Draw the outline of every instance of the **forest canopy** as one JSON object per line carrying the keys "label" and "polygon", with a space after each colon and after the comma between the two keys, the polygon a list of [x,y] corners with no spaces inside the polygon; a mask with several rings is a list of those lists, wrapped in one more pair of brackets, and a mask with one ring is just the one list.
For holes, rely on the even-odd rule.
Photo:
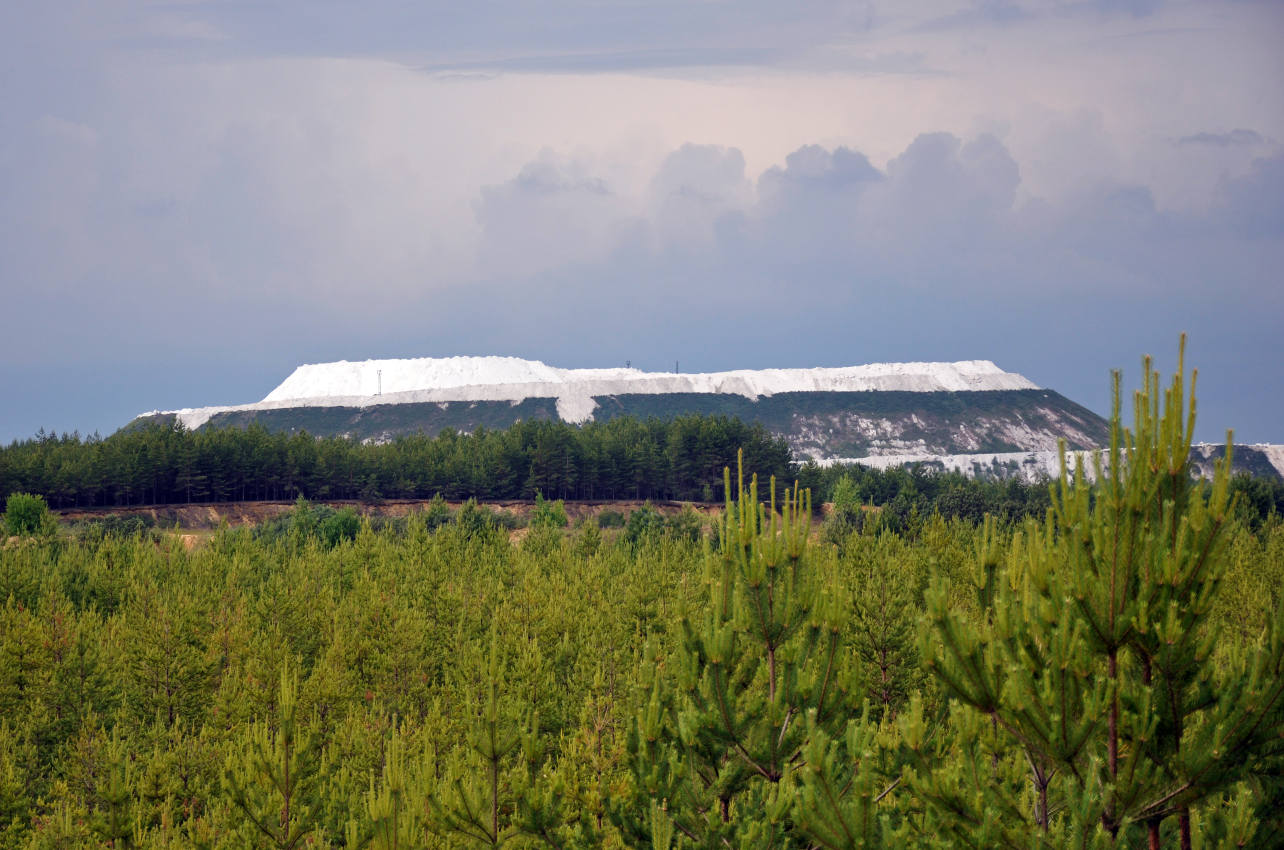
{"label": "forest canopy", "polygon": [[538,492],[549,498],[721,500],[722,472],[742,448],[747,462],[766,475],[790,476],[791,460],[788,445],[759,426],[726,417],[685,416],[666,421],[623,418],[581,427],[550,420],[524,421],[502,430],[403,436],[386,443],[369,443],[337,437],[316,438],[306,433],[270,432],[258,425],[189,431],[177,424],[150,424],[102,438],[44,434],[0,449],[0,494],[23,492],[42,494],[53,508],[245,500],[430,498],[439,493],[448,499],[533,499]]}

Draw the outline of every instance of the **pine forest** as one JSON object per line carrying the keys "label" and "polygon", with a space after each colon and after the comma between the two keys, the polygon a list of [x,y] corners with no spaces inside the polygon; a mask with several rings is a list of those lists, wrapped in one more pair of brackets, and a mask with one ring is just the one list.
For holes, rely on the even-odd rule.
{"label": "pine forest", "polygon": [[[1182,371],[1165,381],[1146,362],[1141,388],[1125,396],[1116,377],[1111,442],[1093,477],[1072,454],[1059,481],[967,511],[929,500],[896,512],[854,471],[796,473],[780,443],[731,419],[574,427],[532,422],[513,431],[402,440],[360,454],[332,441],[245,431],[242,461],[203,459],[237,438],[158,428],[92,441],[64,438],[11,446],[4,471],[8,503],[9,534],[0,561],[0,846],[18,848],[689,848],[1202,848],[1279,846],[1284,829],[1284,533],[1273,502],[1246,512],[1249,485],[1233,482],[1225,459],[1211,481],[1189,474],[1195,384]],[[111,529],[76,535],[55,527],[44,505],[183,499],[189,487],[215,499],[276,487],[284,497],[360,494],[488,498],[482,480],[537,498],[526,528],[511,533],[498,512],[472,501],[454,510],[441,500],[399,524],[378,524],[303,501],[281,521],[256,528],[222,528],[195,546],[161,530]],[[561,499],[636,496],[722,502],[717,512],[638,510],[621,522],[569,521]],[[326,465],[345,463],[340,493],[286,479]],[[47,489],[31,478],[65,466]]]}

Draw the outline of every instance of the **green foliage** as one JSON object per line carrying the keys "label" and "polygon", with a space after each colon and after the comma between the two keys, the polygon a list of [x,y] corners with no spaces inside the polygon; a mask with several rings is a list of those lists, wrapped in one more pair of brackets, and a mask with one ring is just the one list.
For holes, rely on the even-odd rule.
{"label": "green foliage", "polygon": [[[796,488],[778,502],[774,479],[767,504],[760,503],[756,478],[746,490],[742,472],[735,500],[728,499],[719,534],[719,551],[706,556],[705,580],[710,604],[682,620],[682,641],[669,658],[652,647],[644,659],[643,684],[648,691],[628,734],[629,762],[634,777],[633,794],[614,799],[611,814],[629,844],[666,847],[676,834],[696,847],[807,847],[825,831],[825,824],[853,814],[851,798],[871,801],[877,773],[868,769],[839,789],[818,790],[811,768],[831,754],[831,742],[848,731],[853,688],[850,673],[838,663],[844,652],[842,636],[845,619],[832,563],[815,560],[806,553],[811,509],[809,497]],[[866,718],[850,725],[859,740],[872,728]]]}
{"label": "green foliage", "polygon": [[191,433],[176,423],[153,422],[123,430],[107,438],[44,434],[0,448],[0,493],[18,491],[42,494],[53,507],[114,507],[123,505],[294,499],[379,501],[383,499],[428,498],[438,493],[451,500],[533,499],[536,493],[559,499],[697,499],[721,485],[721,470],[742,447],[755,469],[784,476],[790,469],[789,446],[760,427],[722,416],[685,416],[668,420],[619,418],[577,426],[532,416],[502,430],[477,429],[470,435],[449,427],[435,437],[419,434],[377,444],[339,437],[315,438],[304,432],[272,433],[261,426],[206,428]]}
{"label": "green foliage", "polygon": [[350,507],[345,507],[332,515],[327,517],[318,524],[317,531],[320,538],[327,547],[332,548],[342,542],[355,540],[361,526],[361,520],[354,509]]}
{"label": "green foliage", "polygon": [[35,755],[29,741],[21,740],[7,720],[0,721],[0,844],[7,846],[19,846],[28,829],[27,817],[35,801],[30,796],[30,781],[28,775]]}
{"label": "green foliage", "polygon": [[254,530],[254,535],[262,540],[287,542],[296,547],[302,547],[312,540],[327,548],[333,548],[341,543],[355,540],[362,527],[362,520],[353,507],[347,506],[338,509],[325,505],[315,505],[299,495],[291,511],[261,525]]}
{"label": "green foliage", "polygon": [[302,846],[305,838],[317,829],[320,778],[320,741],[300,715],[297,672],[282,668],[274,718],[254,722],[241,732],[238,743],[228,757],[223,774],[224,788],[229,800],[244,820],[242,835],[253,845],[289,850]]}
{"label": "green foliage", "polygon": [[438,493],[433,497],[423,515],[423,520],[427,530],[432,531],[450,522],[452,518],[450,509],[442,495]]}
{"label": "green foliage", "polygon": [[[667,516],[648,501],[629,512],[621,538],[624,543],[634,549],[649,545],[654,546],[665,540],[688,544],[698,543],[704,530],[704,518],[692,505],[686,503],[677,514]],[[607,511],[597,517],[599,523],[606,519],[602,527],[619,527],[614,511]]]}
{"label": "green foliage", "polygon": [[860,507],[860,495],[856,484],[850,474],[844,473],[834,484],[830,498],[835,512],[849,511]]}
{"label": "green foliage", "polygon": [[666,518],[666,532],[675,540],[693,544],[699,542],[704,528],[703,516],[689,504],[685,504],[678,514]]}
{"label": "green foliage", "polygon": [[[501,688],[508,683],[500,658],[498,629],[492,627],[488,658],[482,683],[482,693],[464,700],[465,709],[471,717],[464,751],[449,759],[427,795],[430,830],[470,847],[531,846],[532,839],[554,848],[601,846],[598,832],[572,800],[568,800],[563,783],[547,760],[547,749],[540,732],[540,718],[533,705],[522,712],[514,710],[512,697],[501,696]],[[528,671],[544,664],[539,652],[528,644],[517,666]]]}
{"label": "green foliage", "polygon": [[373,850],[411,850],[425,844],[425,813],[422,801],[428,793],[421,769],[405,752],[405,743],[402,735],[394,734],[389,741],[381,774],[377,782],[373,776],[362,800],[364,818],[350,820],[346,831],[347,847]]}
{"label": "green foliage", "polygon": [[833,484],[831,512],[824,522],[821,538],[824,542],[835,546],[842,555],[846,550],[849,538],[854,534],[858,534],[865,528],[866,516],[860,502],[857,486],[850,475],[844,474]]}
{"label": "green foliage", "polygon": [[564,528],[569,524],[563,500],[550,502],[544,499],[541,493],[537,493],[529,521],[529,526],[533,528]]}
{"label": "green foliage", "polygon": [[105,516],[79,521],[74,526],[75,536],[84,543],[96,543],[107,537],[125,537],[146,536],[158,543],[162,536],[155,530],[155,521],[146,516],[123,516],[109,514]]}
{"label": "green foliage", "polygon": [[[916,519],[901,533],[864,508],[882,497],[861,488],[891,480],[850,469],[837,501],[871,518],[839,547],[819,543],[801,490],[781,499],[723,479],[712,486],[732,502],[722,515],[642,509],[632,537],[587,519],[574,527],[537,523],[515,545],[513,514],[473,503],[453,523],[443,498],[403,521],[368,522],[327,542],[325,525],[345,512],[301,501],[259,531],[225,528],[188,549],[169,535],[85,534],[6,545],[0,552],[0,846],[184,848],[307,847],[441,848],[495,844],[529,847],[988,847],[1142,846],[1179,847],[1188,822],[1192,847],[1269,846],[1284,829],[1279,710],[1284,525],[1275,517],[1256,523],[1229,501],[1236,487],[1173,476],[1188,430],[1161,404],[1129,433],[1099,484],[1044,493],[1051,516],[1004,513],[982,524],[935,512],[942,480],[912,473],[894,479]],[[325,450],[325,441],[289,442],[300,458]],[[1111,716],[1117,703],[1117,773],[1111,773]]]}
{"label": "green foliage", "polygon": [[1240,473],[1233,476],[1230,483],[1230,489],[1234,499],[1237,518],[1258,530],[1273,518],[1284,516],[1284,480]]}
{"label": "green foliage", "polygon": [[10,535],[19,536],[34,536],[51,534],[55,527],[55,522],[50,513],[43,496],[17,492],[9,495],[6,501],[5,524]]}
{"label": "green foliage", "polygon": [[808,463],[798,469],[798,481],[834,505],[831,517],[835,520],[834,543],[840,537],[845,525],[861,523],[854,510],[863,505],[889,508],[887,526],[903,533],[908,527],[906,522],[912,513],[924,518],[937,512],[947,519],[959,518],[978,524],[986,514],[1009,521],[1018,521],[1027,517],[1042,518],[1050,504],[1047,482],[1028,484],[1017,478],[1002,479],[970,478],[956,472],[946,472],[921,464],[883,470],[859,466],[830,465],[824,468]]}
{"label": "green foliage", "polygon": [[102,751],[104,771],[96,789],[97,809],[90,821],[90,828],[96,837],[113,847],[134,848],[137,825],[134,810],[134,763],[124,741],[116,731],[105,743]]}
{"label": "green foliage", "polygon": [[593,556],[601,549],[603,542],[603,536],[597,521],[592,516],[580,521],[577,525],[573,546],[573,551],[581,557],[587,558]]}
{"label": "green foliage", "polygon": [[841,568],[845,586],[851,600],[852,643],[864,680],[864,695],[872,707],[871,714],[875,719],[892,718],[923,685],[917,642],[923,589],[928,577],[921,564],[907,549],[902,539],[886,531],[873,538],[861,538],[846,547]]}
{"label": "green foliage", "polygon": [[497,634],[492,628],[489,664],[485,680],[486,695],[476,714],[466,743],[472,758],[451,760],[437,786],[438,790],[428,797],[434,828],[446,834],[457,835],[470,845],[498,847],[508,842],[517,832],[509,821],[510,804],[502,797],[510,781],[507,775],[522,742],[521,730],[515,724],[501,720],[498,694],[500,673],[498,663]]}
{"label": "green foliage", "polygon": [[647,502],[631,511],[628,517],[624,531],[623,538],[628,545],[636,547],[648,542],[654,543],[663,535],[665,528],[665,518],[651,503]]}
{"label": "green foliage", "polygon": [[[991,523],[977,548],[978,617],[971,617],[948,604],[946,588],[938,581],[927,598],[933,635],[923,643],[929,668],[958,704],[950,724],[965,735],[957,746],[976,759],[975,741],[989,739],[991,769],[974,763],[941,770],[941,749],[921,749],[913,786],[932,806],[945,833],[974,846],[1159,846],[1174,819],[1182,847],[1191,847],[1195,809],[1233,794],[1236,783],[1269,768],[1263,757],[1284,729],[1284,615],[1276,608],[1264,636],[1245,645],[1220,645],[1212,604],[1228,565],[1224,556],[1231,508],[1228,460],[1222,460],[1210,488],[1193,481],[1187,466],[1195,411],[1181,368],[1166,390],[1145,361],[1145,386],[1134,398],[1134,428],[1125,430],[1119,417],[1118,378],[1109,457],[1093,485],[1063,474],[1045,525],[1028,522],[1005,547]],[[1204,824],[1209,831],[1234,826],[1243,837],[1246,825],[1212,820]]]}
{"label": "green foliage", "polygon": [[612,509],[605,509],[598,514],[596,518],[598,526],[602,529],[619,528],[625,527],[626,523],[626,517],[622,512]]}
{"label": "green foliage", "polygon": [[501,527],[501,515],[487,506],[479,505],[476,500],[470,499],[460,508],[455,517],[455,526],[463,537],[474,540],[497,540]]}

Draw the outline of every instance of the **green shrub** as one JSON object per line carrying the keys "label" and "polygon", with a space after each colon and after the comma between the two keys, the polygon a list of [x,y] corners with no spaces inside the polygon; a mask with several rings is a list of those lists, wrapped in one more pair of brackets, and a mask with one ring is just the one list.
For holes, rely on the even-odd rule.
{"label": "green shrub", "polygon": [[372,515],[363,519],[369,525],[372,531],[383,532],[396,536],[404,535],[408,528],[408,521],[406,517]]}
{"label": "green shrub", "polygon": [[350,507],[346,507],[321,521],[318,525],[319,536],[328,548],[332,548],[342,542],[354,540],[361,529],[361,520],[354,509]]}
{"label": "green shrub", "polygon": [[559,500],[552,502],[545,500],[541,494],[537,492],[534,507],[530,516],[529,525],[533,528],[549,527],[556,528],[565,528],[569,524],[563,500]]}
{"label": "green shrub", "polygon": [[501,509],[491,511],[487,509],[490,513],[496,526],[505,530],[509,531],[526,527],[527,523],[526,518],[517,512]]}
{"label": "green shrub", "polygon": [[286,539],[299,547],[310,540],[319,540],[328,548],[332,548],[340,542],[355,539],[361,527],[361,519],[354,509],[348,506],[339,511],[330,506],[313,504],[300,496],[291,511],[255,527],[254,538],[268,542]]}
{"label": "green shrub", "polygon": [[859,507],[846,506],[840,509],[836,507],[823,524],[821,532],[821,538],[823,542],[836,546],[841,554],[845,552],[851,535],[862,533],[865,523],[865,512]]}
{"label": "green shrub", "polygon": [[845,474],[835,482],[832,492],[832,511],[822,527],[821,538],[825,543],[837,546],[840,553],[845,551],[848,539],[852,534],[861,532],[865,523],[865,514],[861,506],[858,488],[850,475]]}
{"label": "green shrub", "polygon": [[9,534],[16,536],[38,536],[52,533],[56,526],[56,522],[50,513],[43,496],[24,493],[13,493],[8,497],[5,516],[5,521]]}
{"label": "green shrub", "polygon": [[663,516],[649,501],[631,512],[628,518],[624,533],[624,540],[631,546],[636,547],[647,541],[652,541],[661,537],[665,529],[665,520]]}
{"label": "green shrub", "polygon": [[612,509],[607,509],[598,514],[596,519],[599,529],[616,528],[623,528],[626,523],[626,518],[622,512]]}
{"label": "green shrub", "polygon": [[599,525],[591,516],[578,522],[573,540],[572,549],[575,553],[585,558],[590,557],[598,552],[602,543],[602,536]]}
{"label": "green shrub", "polygon": [[470,499],[460,508],[455,517],[455,525],[466,538],[480,538],[494,535],[499,528],[493,511],[489,508],[478,504],[475,499]]}
{"label": "green shrub", "polygon": [[451,511],[446,501],[441,494],[437,493],[430,502],[423,514],[424,524],[429,531],[433,531],[450,522],[452,517]]}
{"label": "green shrub", "polygon": [[689,504],[683,506],[681,512],[666,521],[665,528],[668,535],[674,539],[694,543],[699,541],[704,527],[703,516]]}
{"label": "green shrub", "polygon": [[82,542],[95,543],[110,537],[119,538],[130,538],[143,535],[157,541],[161,536],[154,529],[155,521],[149,516],[131,516],[125,517],[115,514],[109,514],[105,516],[85,520],[77,523],[74,529],[76,539]]}

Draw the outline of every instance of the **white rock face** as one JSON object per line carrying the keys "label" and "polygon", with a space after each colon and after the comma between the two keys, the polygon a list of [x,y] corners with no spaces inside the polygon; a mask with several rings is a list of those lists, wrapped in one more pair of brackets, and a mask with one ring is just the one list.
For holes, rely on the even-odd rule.
{"label": "white rock face", "polygon": [[1272,465],[1283,478],[1284,476],[1284,445],[1266,444],[1254,444],[1250,447],[1263,452]]}
{"label": "white rock face", "polygon": [[[1041,451],[940,455],[921,453],[874,455],[856,458],[829,458],[816,461],[821,466],[857,464],[881,470],[920,463],[939,464],[945,471],[961,473],[969,477],[982,477],[995,467],[1007,467],[1007,472],[999,477],[1017,477],[1029,483],[1060,477],[1060,451]],[[1094,457],[1101,451],[1068,451],[1067,466],[1072,471],[1076,469],[1076,460],[1082,456],[1085,475],[1088,480],[1095,479]]]}
{"label": "white rock face", "polygon": [[[926,453],[881,454],[855,458],[826,458],[815,461],[821,466],[858,464],[882,470],[902,466],[922,463],[939,464],[945,471],[958,472],[970,477],[982,476],[996,466],[1007,468],[1007,473],[997,477],[1017,477],[1031,483],[1060,477],[1060,450],[1037,450],[1024,452],[941,455]],[[1081,458],[1086,480],[1095,480],[1097,458],[1108,470],[1109,454],[1107,449],[1066,452],[1067,466],[1072,473]],[[1280,475],[1284,478],[1284,445],[1270,444],[1237,445],[1235,451],[1242,452],[1246,449],[1262,453]],[[1192,457],[1209,460],[1222,451],[1223,445],[1198,443],[1192,446]],[[1197,467],[1196,473],[1211,477],[1210,467],[1204,467],[1202,471]]]}
{"label": "white rock face", "polygon": [[589,421],[596,406],[595,397],[631,394],[708,393],[737,394],[751,399],[786,392],[829,391],[898,391],[927,392],[1038,389],[1037,385],[1018,374],[1005,372],[988,360],[872,364],[833,368],[742,370],[712,373],[651,373],[629,368],[589,369],[559,369],[538,361],[489,356],[333,362],[300,366],[259,403],[232,406],[195,408],[172,411],[188,428],[197,428],[217,413],[308,406],[362,407],[379,404],[468,401],[521,401],[527,398],[556,398],[559,416],[567,422]]}

